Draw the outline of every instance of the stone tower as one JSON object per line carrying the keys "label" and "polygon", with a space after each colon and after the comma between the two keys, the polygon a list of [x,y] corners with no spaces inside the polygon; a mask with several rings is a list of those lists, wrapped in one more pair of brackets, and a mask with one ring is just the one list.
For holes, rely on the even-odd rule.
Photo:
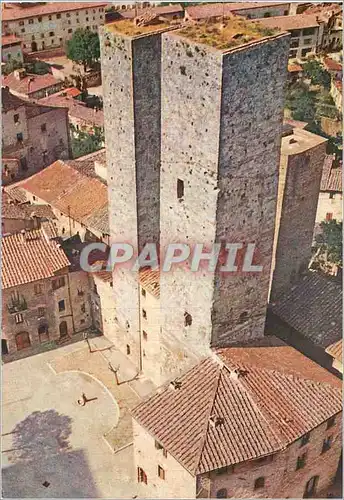
{"label": "stone tower", "polygon": [[271,291],[271,301],[277,300],[300,278],[300,274],[308,268],[310,258],[322,171],[326,152],[326,139],[302,129],[296,128],[282,138],[281,154],[275,234],[273,272]]}
{"label": "stone tower", "polygon": [[[251,24],[229,20],[224,23],[191,26],[162,35],[162,134],[160,212],[160,240],[162,251],[170,242],[203,243],[205,249],[215,242],[256,244],[255,262],[263,266],[263,272],[242,273],[240,262],[242,254],[238,256],[238,271],[234,273],[221,273],[218,266],[214,272],[204,270],[197,273],[188,272],[181,268],[172,268],[170,272],[161,272],[160,291],[162,326],[162,337],[177,339],[194,352],[205,355],[211,346],[222,346],[262,337],[268,298],[277,193],[280,145],[289,41],[289,34],[259,35],[250,42]],[[221,46],[222,40],[227,40],[237,31],[244,42],[230,48]]]}
{"label": "stone tower", "polygon": [[[120,21],[103,27],[100,31],[102,52],[102,78],[104,94],[105,131],[109,195],[109,214],[111,237],[111,243],[130,243],[136,251],[140,250],[146,243],[158,243],[159,239],[160,146],[161,142],[161,47],[160,24],[149,30],[137,27],[130,21]],[[139,294],[137,274],[123,267],[115,271],[114,282],[114,300],[118,325],[118,347],[130,356],[134,363],[139,364],[140,357],[139,346]]]}

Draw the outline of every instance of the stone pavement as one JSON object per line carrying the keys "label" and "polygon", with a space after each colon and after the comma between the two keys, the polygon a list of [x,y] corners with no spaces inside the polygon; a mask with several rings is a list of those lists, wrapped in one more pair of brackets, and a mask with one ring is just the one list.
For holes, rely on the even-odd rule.
{"label": "stone pavement", "polygon": [[[154,388],[150,382],[141,378],[133,380],[136,374],[134,369],[121,354],[114,350],[104,337],[90,339],[92,354],[84,341],[3,365],[3,424],[2,428],[3,498],[32,498],[131,498],[136,492],[136,480],[133,467],[132,431],[129,410]],[[77,402],[83,392],[91,400],[82,408]],[[119,385],[108,366],[109,362],[118,369]]]}

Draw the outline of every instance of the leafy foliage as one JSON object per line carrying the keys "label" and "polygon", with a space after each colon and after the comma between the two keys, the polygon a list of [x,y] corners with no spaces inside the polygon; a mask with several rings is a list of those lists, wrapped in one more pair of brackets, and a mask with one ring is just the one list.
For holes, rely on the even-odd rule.
{"label": "leafy foliage", "polygon": [[290,88],[287,93],[286,100],[286,107],[291,110],[291,114],[293,119],[307,122],[313,122],[315,119],[316,110],[315,105],[315,100],[314,93],[309,91],[308,87],[303,83],[297,83]]}
{"label": "leafy foliage", "polygon": [[86,29],[80,28],[75,31],[73,35],[72,39],[67,42],[67,57],[71,60],[79,64],[83,65],[85,72],[88,67],[92,67],[100,58],[100,45],[99,38],[98,34]]}
{"label": "leafy foliage", "polygon": [[317,260],[324,261],[322,262],[338,265],[336,266],[342,267],[342,222],[338,222],[335,220],[331,220],[329,221],[323,221],[320,225],[322,233],[316,236],[316,243],[315,248],[319,256]]}
{"label": "leafy foliage", "polygon": [[104,147],[104,134],[103,129],[94,126],[93,133],[85,132],[87,131],[78,130],[71,124],[72,138],[71,144],[72,148],[73,158],[77,158],[91,153],[99,150]]}
{"label": "leafy foliage", "polygon": [[23,63],[20,61],[16,59],[12,59],[8,61],[7,61],[2,68],[2,73],[5,75],[7,75],[13,72],[14,70],[19,69],[23,67]]}
{"label": "leafy foliage", "polygon": [[331,84],[331,77],[329,73],[324,69],[319,61],[313,59],[306,62],[303,66],[303,70],[306,77],[310,79],[313,85],[322,85],[325,89],[329,89]]}

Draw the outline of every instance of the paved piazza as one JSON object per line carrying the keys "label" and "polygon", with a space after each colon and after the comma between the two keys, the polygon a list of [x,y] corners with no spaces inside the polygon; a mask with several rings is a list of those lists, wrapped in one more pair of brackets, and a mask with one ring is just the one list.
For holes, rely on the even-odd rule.
{"label": "paved piazza", "polygon": [[[135,480],[133,470],[130,421],[127,409],[140,402],[140,398],[129,382],[117,385],[108,367],[110,357],[118,357],[113,362],[119,365],[120,354],[109,349],[104,339],[97,339],[100,346],[91,354],[83,341],[75,344],[3,365],[3,404],[2,455],[3,469],[2,496],[6,498],[40,497],[61,498],[101,498],[118,497],[131,498],[135,493]],[[77,403],[83,392],[90,400],[84,407]],[[140,391],[140,381],[136,381],[136,387]],[[148,391],[147,386],[143,383],[143,391]]]}

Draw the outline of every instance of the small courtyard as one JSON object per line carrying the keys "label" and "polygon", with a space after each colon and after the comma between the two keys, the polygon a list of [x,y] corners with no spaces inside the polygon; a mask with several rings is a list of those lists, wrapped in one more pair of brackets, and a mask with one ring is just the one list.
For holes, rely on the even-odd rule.
{"label": "small courtyard", "polygon": [[[133,366],[102,336],[88,342],[83,341],[3,365],[2,488],[2,497],[7,498],[107,498],[114,497],[131,498],[136,495],[133,462],[132,429],[129,410],[154,389],[149,381],[138,377]],[[86,396],[86,402],[83,406],[82,393]]]}

